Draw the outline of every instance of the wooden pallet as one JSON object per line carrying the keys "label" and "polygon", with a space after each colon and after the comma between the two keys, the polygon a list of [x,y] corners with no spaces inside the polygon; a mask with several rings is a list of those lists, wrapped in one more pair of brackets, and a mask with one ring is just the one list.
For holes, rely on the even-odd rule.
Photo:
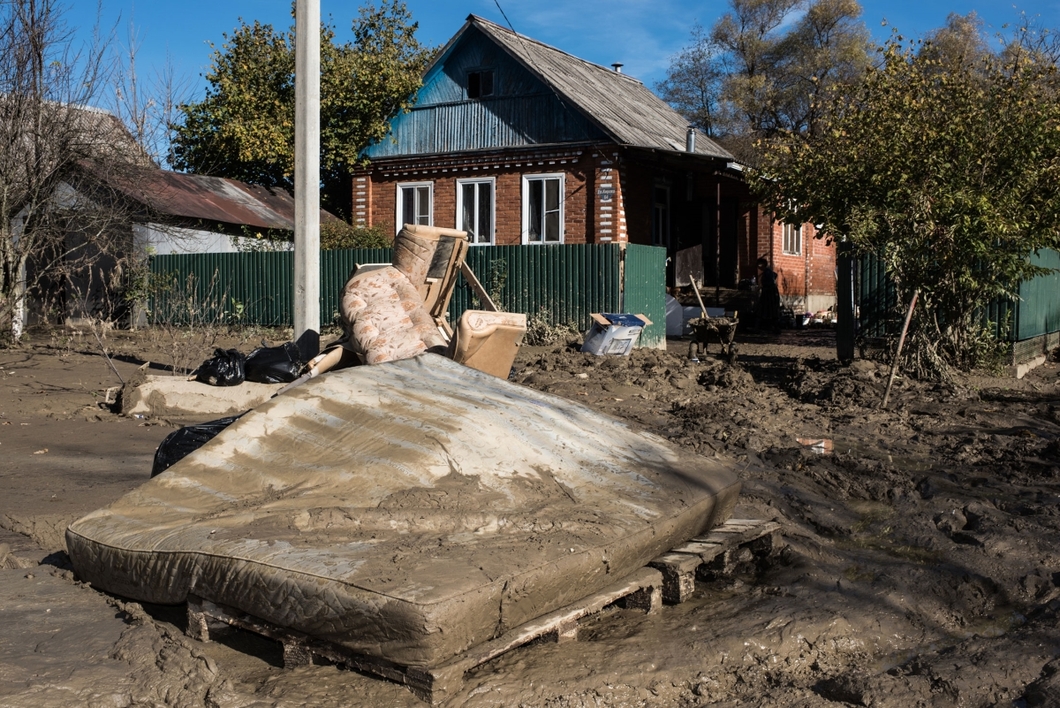
{"label": "wooden pallet", "polygon": [[663,573],[663,600],[669,604],[682,603],[690,597],[694,590],[696,576],[709,569],[724,574],[739,562],[750,560],[754,555],[769,554],[778,550],[782,543],[779,532],[780,525],[775,522],[745,519],[731,519],[704,536],[691,539],[652,561],[649,565]]}
{"label": "wooden pallet", "polygon": [[283,648],[284,667],[288,668],[310,664],[315,656],[406,685],[414,694],[433,705],[454,694],[462,685],[466,672],[510,650],[537,640],[563,642],[577,640],[579,618],[598,612],[608,605],[615,604],[628,609],[640,609],[650,614],[658,611],[662,603],[662,573],[647,566],[592,596],[531,621],[495,639],[479,645],[434,668],[406,667],[381,659],[358,654],[340,646],[313,638],[305,634],[277,626],[234,608],[194,596],[188,598],[188,635],[200,641],[208,641],[211,620],[248,630],[280,642]]}
{"label": "wooden pallet", "polygon": [[721,559],[724,563],[734,562],[755,543],[759,551],[776,547],[779,524],[749,520],[732,520],[707,534],[679,546],[622,580],[589,597],[524,624],[497,638],[479,645],[436,667],[428,668],[403,666],[378,658],[362,655],[340,646],[288,629],[277,626],[234,608],[194,596],[188,599],[188,635],[201,641],[210,641],[210,621],[220,622],[256,633],[282,643],[285,668],[306,665],[318,657],[403,684],[420,698],[434,705],[454,695],[461,688],[466,672],[511,650],[535,641],[567,642],[577,640],[579,620],[613,604],[629,609],[640,609],[649,614],[657,612],[664,601],[671,603],[682,602],[691,595],[698,569]]}

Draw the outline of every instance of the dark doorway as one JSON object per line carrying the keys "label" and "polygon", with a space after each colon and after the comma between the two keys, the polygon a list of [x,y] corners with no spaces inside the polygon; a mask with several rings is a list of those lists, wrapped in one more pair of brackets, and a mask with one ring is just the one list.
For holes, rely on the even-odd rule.
{"label": "dark doorway", "polygon": [[720,286],[734,288],[737,284],[738,254],[738,205],[733,202],[721,202],[721,242],[719,252],[719,264]]}

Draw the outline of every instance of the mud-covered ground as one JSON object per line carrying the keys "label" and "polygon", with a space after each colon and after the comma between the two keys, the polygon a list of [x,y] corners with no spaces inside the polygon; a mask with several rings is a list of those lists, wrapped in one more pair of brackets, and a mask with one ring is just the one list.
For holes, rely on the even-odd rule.
{"label": "mud-covered ground", "polygon": [[[523,646],[473,671],[453,706],[1060,706],[1060,365],[1053,359],[1020,379],[977,376],[943,387],[899,378],[888,411],[878,410],[888,370],[870,360],[839,366],[829,331],[813,330],[742,341],[736,367],[710,354],[697,363],[687,360],[687,342],[671,342],[669,351],[636,350],[630,358],[594,358],[565,347],[523,348],[512,379],[625,418],[700,454],[728,459],[745,481],[737,516],[780,520],[787,547],[778,555],[729,577],[700,582],[692,600],[647,617],[632,610],[608,610],[584,622],[577,643]],[[332,666],[284,670],[278,644],[235,630],[206,645],[184,637],[183,609],[133,604],[78,583],[62,552],[62,531],[68,521],[110,502],[147,478],[154,446],[174,428],[165,422],[122,418],[108,410],[107,390],[120,384],[91,336],[40,334],[21,347],[0,349],[0,545],[0,665],[0,706],[126,706],[423,705],[403,687]],[[149,336],[117,332],[103,340],[122,378],[165,365],[174,349]],[[818,453],[800,440],[829,440],[832,452]]]}

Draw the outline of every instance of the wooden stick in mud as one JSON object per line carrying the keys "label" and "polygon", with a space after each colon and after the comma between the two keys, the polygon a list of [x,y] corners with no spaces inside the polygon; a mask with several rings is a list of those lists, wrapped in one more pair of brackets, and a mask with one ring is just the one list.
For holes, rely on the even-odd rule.
{"label": "wooden stick in mud", "polygon": [[691,279],[697,299],[697,300],[701,308],[701,318],[706,318],[707,314],[705,306],[700,293],[699,285],[695,278]]}
{"label": "wooden stick in mud", "polygon": [[884,397],[880,406],[883,410],[887,408],[890,394],[896,375],[900,356],[918,297],[920,291],[917,289],[914,293],[904,322],[895,354],[893,359],[889,378]]}
{"label": "wooden stick in mud", "polygon": [[114,365],[102,341],[97,332],[94,323],[91,328],[97,342],[108,364],[123,386],[125,381]]}
{"label": "wooden stick in mud", "polygon": [[471,269],[466,263],[462,263],[460,267],[460,272],[465,278],[480,301],[484,310],[495,312],[499,311],[499,309],[489,296]]}

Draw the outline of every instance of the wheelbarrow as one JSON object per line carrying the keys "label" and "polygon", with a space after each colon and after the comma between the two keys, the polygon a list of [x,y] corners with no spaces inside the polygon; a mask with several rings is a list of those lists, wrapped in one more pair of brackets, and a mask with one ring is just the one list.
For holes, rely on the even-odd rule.
{"label": "wheelbarrow", "polygon": [[733,340],[739,323],[738,312],[733,312],[731,316],[725,316],[715,317],[705,316],[688,320],[693,336],[689,346],[689,360],[698,361],[700,355],[706,355],[710,340],[717,339],[721,346],[721,352],[727,359],[730,364],[735,364],[737,356],[737,351]]}

